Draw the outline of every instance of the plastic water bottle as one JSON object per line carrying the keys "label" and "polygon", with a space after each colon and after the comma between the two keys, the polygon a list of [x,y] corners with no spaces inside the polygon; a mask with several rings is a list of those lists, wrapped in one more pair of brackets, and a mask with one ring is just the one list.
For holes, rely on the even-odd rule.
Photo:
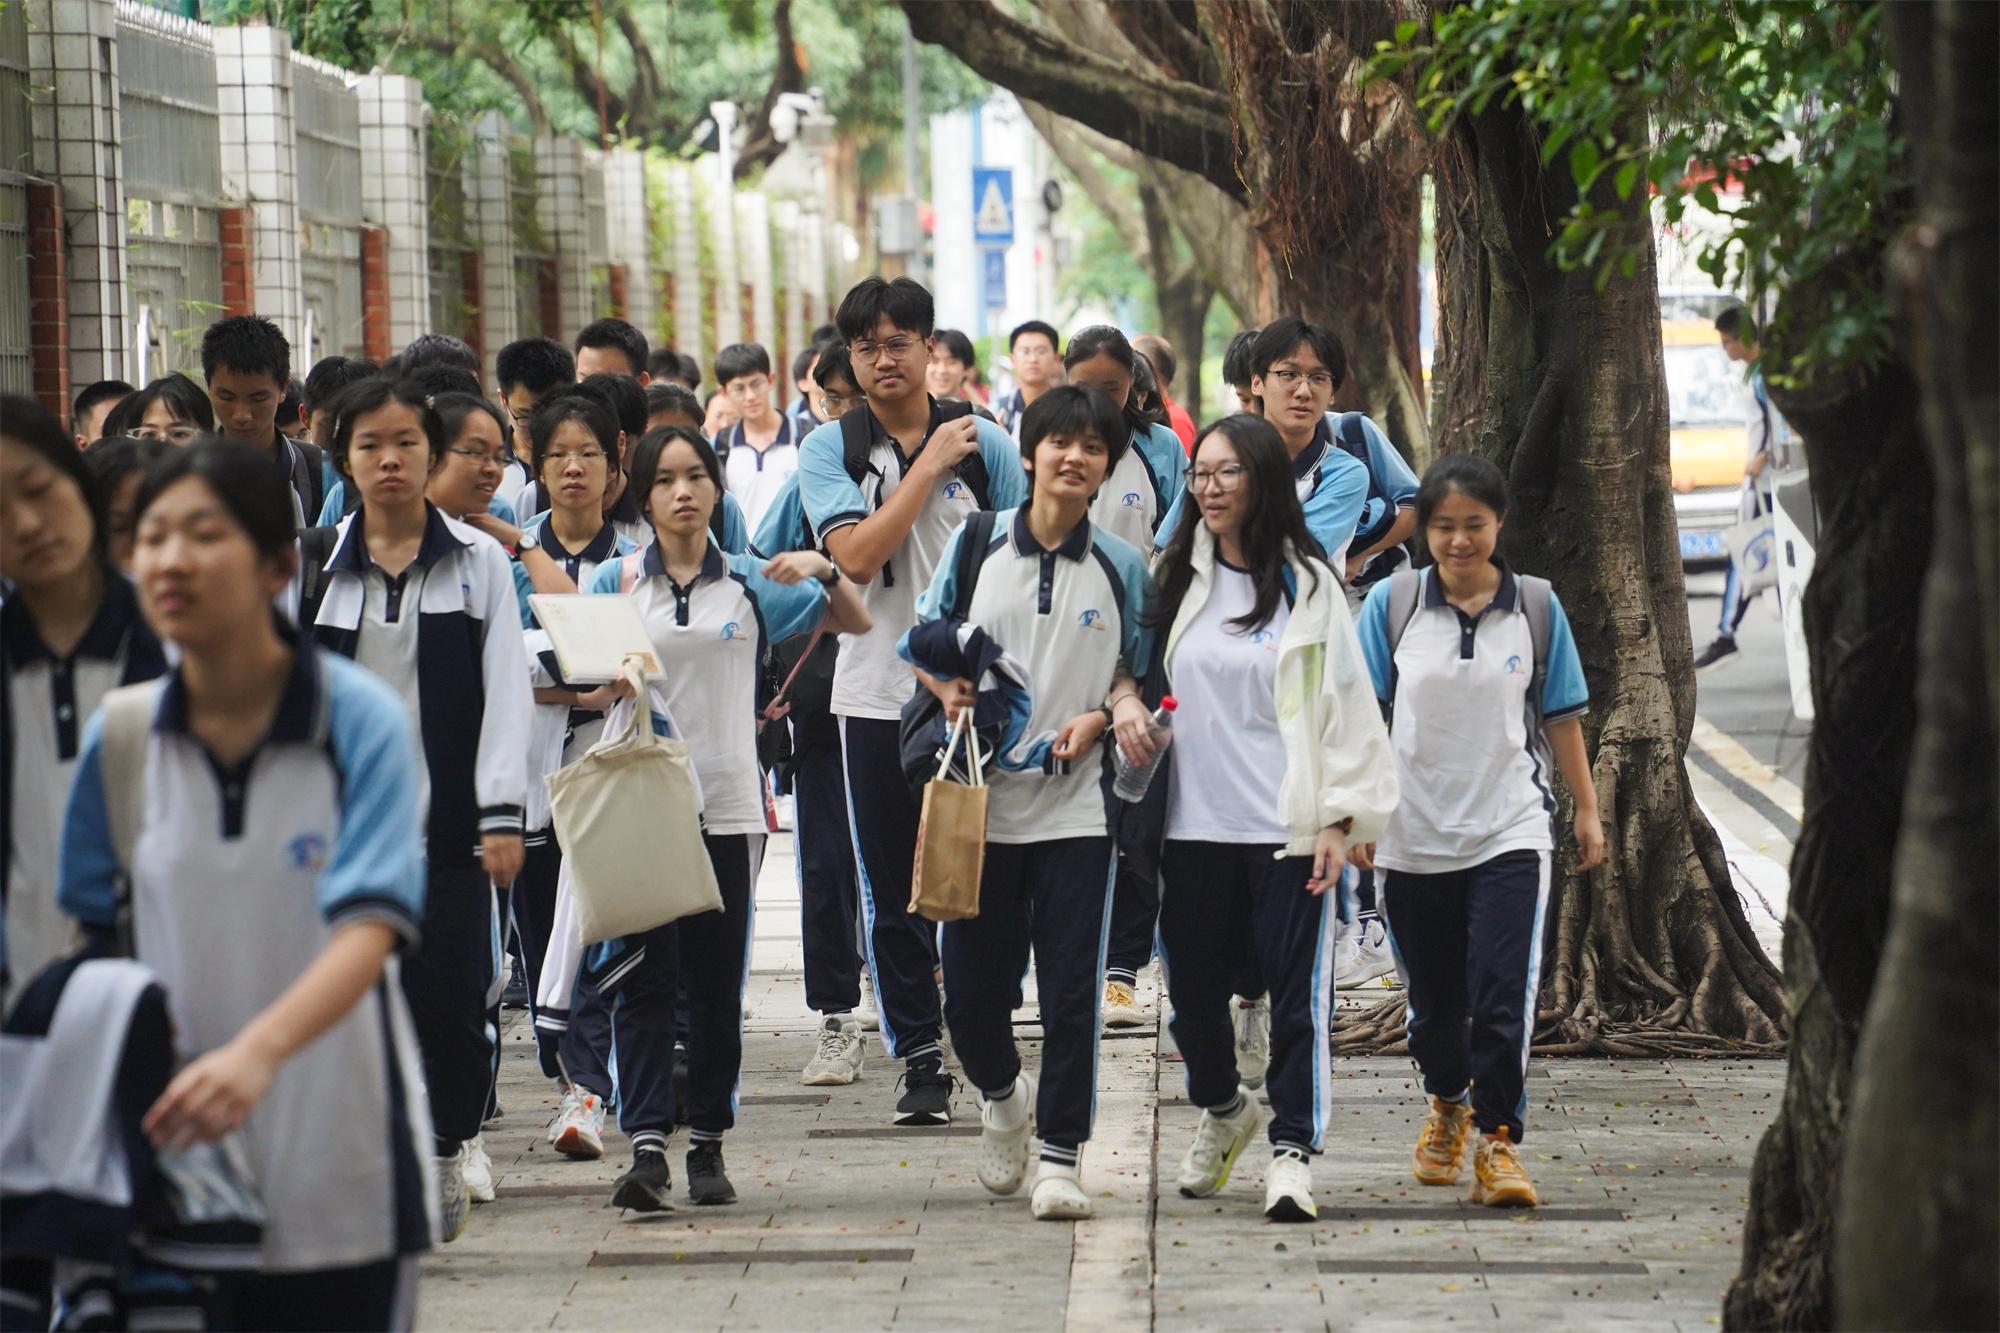
{"label": "plastic water bottle", "polygon": [[1172,738],[1172,716],[1178,705],[1173,696],[1164,697],[1159,708],[1153,713],[1149,727],[1149,735],[1155,747],[1153,757],[1141,764],[1132,764],[1126,759],[1123,749],[1114,745],[1116,771],[1113,790],[1116,797],[1124,802],[1137,802],[1144,796],[1160,766]]}

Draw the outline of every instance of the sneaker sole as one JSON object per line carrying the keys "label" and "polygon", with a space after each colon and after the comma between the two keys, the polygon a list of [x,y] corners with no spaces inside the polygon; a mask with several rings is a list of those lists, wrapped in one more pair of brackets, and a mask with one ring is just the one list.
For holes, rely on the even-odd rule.
{"label": "sneaker sole", "polygon": [[1283,1196],[1265,1208],[1264,1214],[1268,1220],[1281,1223],[1307,1223],[1316,1221],[1316,1209],[1307,1209],[1290,1196]]}
{"label": "sneaker sole", "polygon": [[738,1196],[732,1187],[727,1187],[726,1192],[708,1193],[699,1193],[690,1188],[690,1199],[696,1206],[719,1206],[732,1205],[738,1202]]}
{"label": "sneaker sole", "polygon": [[833,1071],[817,1073],[803,1072],[800,1079],[801,1085],[811,1087],[836,1086],[846,1086],[855,1082],[861,1070],[857,1067],[847,1071]]}
{"label": "sneaker sole", "polygon": [[1494,1208],[1533,1208],[1539,1206],[1539,1199],[1530,1186],[1524,1194],[1514,1189],[1490,1192],[1475,1182],[1468,1201],[1476,1205]]}
{"label": "sneaker sole", "polygon": [[942,1113],[922,1112],[898,1113],[893,1120],[893,1124],[900,1127],[943,1127],[951,1125],[951,1117],[948,1110]]}
{"label": "sneaker sole", "polygon": [[1087,1200],[1079,1207],[1076,1203],[1067,1201],[1042,1208],[1031,1205],[1031,1212],[1036,1221],[1076,1221],[1089,1220],[1092,1216],[1092,1210]]}
{"label": "sneaker sole", "polygon": [[1359,989],[1380,978],[1392,975],[1397,971],[1393,961],[1386,961],[1380,964],[1362,968],[1359,972],[1350,974],[1340,979],[1337,984],[1337,989],[1344,990]]}
{"label": "sneaker sole", "polygon": [[665,1192],[656,1192],[643,1185],[620,1182],[614,1189],[611,1201],[612,1207],[635,1212],[656,1213],[673,1211],[672,1203]]}
{"label": "sneaker sole", "polygon": [[1426,1175],[1413,1161],[1412,1174],[1414,1180],[1422,1186],[1448,1187],[1457,1185],[1463,1176],[1463,1167],[1456,1168],[1449,1176],[1438,1174]]}
{"label": "sneaker sole", "polygon": [[554,1140],[552,1145],[559,1154],[574,1160],[600,1160],[603,1155],[602,1144],[590,1145],[576,1130],[566,1130]]}
{"label": "sneaker sole", "polygon": [[1141,1027],[1147,1025],[1148,1021],[1143,1012],[1135,1010],[1115,1011],[1107,1012],[1104,1021],[1105,1027],[1119,1029]]}

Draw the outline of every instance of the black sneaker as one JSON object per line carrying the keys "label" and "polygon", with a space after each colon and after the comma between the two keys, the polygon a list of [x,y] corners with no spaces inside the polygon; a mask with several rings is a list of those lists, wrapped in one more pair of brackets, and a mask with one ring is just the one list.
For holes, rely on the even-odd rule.
{"label": "black sneaker", "polygon": [[524,974],[519,961],[515,959],[509,979],[502,996],[502,1008],[510,1010],[523,1010],[529,1007],[530,999]]}
{"label": "black sneaker", "polygon": [[951,1124],[951,1096],[957,1085],[957,1079],[936,1066],[908,1067],[899,1081],[904,1090],[897,1105],[894,1123],[900,1126],[945,1126]]}
{"label": "black sneaker", "polygon": [[1735,656],[1738,650],[1733,635],[1720,635],[1696,658],[1695,665],[1698,670],[1707,668],[1727,661]]}
{"label": "black sneaker", "polygon": [[686,1164],[690,1199],[697,1205],[725,1205],[737,1202],[737,1195],[725,1172],[722,1150],[720,1142],[703,1142],[692,1145],[687,1155]]}
{"label": "black sneaker", "polygon": [[639,1212],[672,1212],[670,1197],[670,1173],[664,1153],[658,1149],[642,1148],[635,1153],[633,1166],[616,1181],[611,1201],[614,1207]]}

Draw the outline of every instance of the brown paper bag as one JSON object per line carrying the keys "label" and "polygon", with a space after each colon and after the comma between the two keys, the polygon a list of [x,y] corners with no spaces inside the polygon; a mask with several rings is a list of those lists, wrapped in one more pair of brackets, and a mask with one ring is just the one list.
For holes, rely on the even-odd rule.
{"label": "brown paper bag", "polygon": [[948,774],[954,750],[972,729],[969,711],[959,726],[950,730],[938,774],[925,785],[915,852],[909,910],[937,923],[978,916],[980,879],[983,871],[988,795],[979,761],[977,739],[968,740],[969,785],[952,781]]}

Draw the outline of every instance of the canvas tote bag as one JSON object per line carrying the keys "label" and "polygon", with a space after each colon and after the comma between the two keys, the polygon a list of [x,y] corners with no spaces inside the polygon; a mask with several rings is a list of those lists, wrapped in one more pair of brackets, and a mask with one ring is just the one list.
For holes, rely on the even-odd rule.
{"label": "canvas tote bag", "polygon": [[703,839],[692,765],[684,742],[654,735],[647,686],[636,659],[627,659],[624,672],[635,688],[630,720],[616,735],[606,734],[578,760],[546,778],[554,827],[564,850],[565,866],[574,900],[579,939],[583,945],[640,933],[696,913],[722,910],[723,903]]}
{"label": "canvas tote bag", "polygon": [[[968,710],[947,738],[938,772],[924,787],[908,911],[920,913],[928,920],[940,922],[977,917],[987,821],[988,792]],[[972,780],[964,785],[948,778],[953,753],[963,743],[967,748],[967,769]]]}

